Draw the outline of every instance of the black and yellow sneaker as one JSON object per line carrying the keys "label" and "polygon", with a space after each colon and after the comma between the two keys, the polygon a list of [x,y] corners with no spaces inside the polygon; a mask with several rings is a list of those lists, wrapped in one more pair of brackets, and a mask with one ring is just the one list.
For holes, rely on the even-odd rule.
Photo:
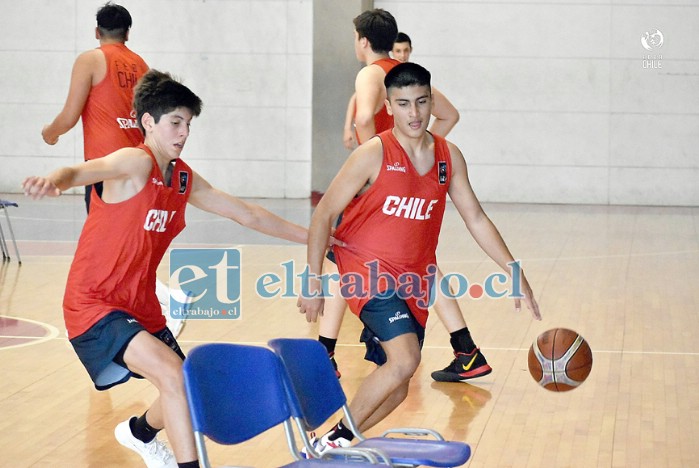
{"label": "black and yellow sneaker", "polygon": [[454,359],[448,366],[443,369],[438,371],[434,371],[431,375],[435,381],[446,382],[463,382],[467,380],[484,376],[492,372],[492,370],[479,348],[476,348],[469,354],[457,352]]}

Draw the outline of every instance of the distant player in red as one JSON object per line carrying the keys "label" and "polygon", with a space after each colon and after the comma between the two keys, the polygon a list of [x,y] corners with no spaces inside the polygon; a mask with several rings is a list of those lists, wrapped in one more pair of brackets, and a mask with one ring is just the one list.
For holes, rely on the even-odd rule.
{"label": "distant player in red", "polygon": [[[97,24],[95,35],[100,47],[84,52],[77,57],[73,66],[69,91],[64,107],[51,123],[43,128],[42,137],[49,146],[56,144],[60,136],[72,129],[81,117],[83,127],[84,157],[86,161],[102,157],[124,147],[135,146],[143,142],[143,136],[138,127],[132,105],[134,86],[148,69],[146,62],[137,54],[125,46],[133,20],[124,6],[108,3],[99,9],[96,16]],[[91,186],[85,186],[85,207],[89,210]],[[94,189],[101,195],[102,185],[98,181]]]}
{"label": "distant player in red", "polygon": [[[184,228],[186,203],[227,218],[263,233],[302,243],[307,241],[307,229],[284,220],[262,208],[217,190],[179,158],[190,132],[190,122],[201,112],[201,100],[186,87],[162,72],[151,70],[144,75],[135,91],[134,105],[138,124],[145,135],[144,145],[120,149],[108,155],[75,166],[58,169],[46,177],[28,177],[23,183],[25,193],[31,197],[55,196],[72,187],[104,181],[103,197],[92,194],[93,205],[83,229],[69,274],[63,303],[65,321],[71,343],[98,390],[104,390],[135,377],[145,377],[159,390],[159,397],[142,416],[122,422],[115,430],[117,441],[140,454],[148,466],[193,468],[198,466],[196,450],[187,404],[181,367],[184,356],[175,338],[166,326],[155,291],[156,269],[173,238]],[[157,432],[165,428],[174,453],[155,438]]]}
{"label": "distant player in red", "polygon": [[[381,36],[388,33],[387,28],[382,31],[373,31],[375,25],[369,20],[377,15],[385,15],[382,9],[365,12],[355,20],[358,36],[355,40],[361,42],[359,36],[367,41],[360,48],[355,41],[355,52],[359,61],[368,65],[368,56],[370,51],[382,57],[370,64],[379,66],[384,70],[384,74],[377,77],[380,81],[395,64],[408,62],[412,51],[412,43],[410,37],[402,32],[398,32],[391,50],[391,59],[387,54],[383,54],[378,44],[382,42]],[[437,102],[433,110],[436,121],[432,124],[431,132],[446,137],[449,132],[459,120],[459,114],[457,110],[445,96],[433,87],[433,95]],[[357,93],[355,92],[351,97],[348,104],[343,134],[343,143],[346,148],[351,150],[364,140],[358,138],[355,126]],[[374,120],[375,132],[379,133],[392,127],[392,118],[388,116],[384,117],[385,109],[383,102],[386,96],[380,95],[381,108],[377,113]],[[371,87],[362,86],[361,93],[371,92]],[[363,79],[362,83],[370,85],[373,79]],[[389,24],[390,18],[386,15],[385,21]],[[372,101],[368,101],[370,109]],[[377,42],[376,47],[372,42]]]}
{"label": "distant player in red", "polygon": [[[350,411],[363,432],[386,418],[406,397],[410,379],[419,365],[430,294],[429,276],[435,277],[435,254],[447,192],[476,241],[503,270],[509,272],[507,264],[515,261],[498,231],[484,212],[470,185],[465,161],[459,149],[451,143],[427,131],[432,105],[430,73],[418,64],[406,63],[395,67],[386,75],[387,107],[395,122],[394,128],[373,138],[353,152],[332,183],[316,208],[310,225],[307,258],[310,275],[309,296],[299,296],[299,308],[309,321],[315,321],[323,311],[324,301],[321,289],[321,278],[325,250],[335,218],[344,210],[344,218],[334,235],[346,245],[334,249],[342,281],[342,292],[352,311],[363,321],[370,343],[378,342],[385,353],[385,362],[374,370],[362,383],[350,405]],[[354,436],[341,420],[333,429],[314,442],[320,453],[337,446],[348,446]],[[540,319],[539,309],[526,277],[521,274],[522,297],[535,319]],[[395,278],[392,287],[388,279],[374,284],[369,279],[376,272]],[[515,299],[515,308],[520,309],[520,299]]]}

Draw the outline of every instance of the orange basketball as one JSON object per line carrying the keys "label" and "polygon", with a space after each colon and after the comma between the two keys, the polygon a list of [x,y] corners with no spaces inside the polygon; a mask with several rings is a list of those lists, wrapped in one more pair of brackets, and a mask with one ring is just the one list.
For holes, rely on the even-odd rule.
{"label": "orange basketball", "polygon": [[557,328],[546,331],[539,335],[528,351],[528,365],[530,373],[536,382],[547,390],[558,392],[569,391],[583,383],[590,373],[593,361],[591,349],[585,339],[575,331],[563,328]]}

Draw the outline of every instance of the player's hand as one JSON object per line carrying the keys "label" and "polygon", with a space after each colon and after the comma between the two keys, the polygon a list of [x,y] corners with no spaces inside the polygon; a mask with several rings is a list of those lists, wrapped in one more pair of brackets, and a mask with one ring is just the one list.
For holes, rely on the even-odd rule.
{"label": "player's hand", "polygon": [[327,247],[338,246],[343,247],[347,245],[342,241],[332,236],[329,238],[329,242]]}
{"label": "player's hand", "polygon": [[43,198],[44,196],[57,197],[61,195],[61,191],[50,179],[43,177],[30,176],[23,181],[22,186],[25,195],[37,199]]}
{"label": "player's hand", "polygon": [[59,138],[58,136],[49,136],[47,132],[49,125],[45,125],[42,130],[42,137],[45,142],[49,145],[54,145],[58,142]]}
{"label": "player's hand", "polygon": [[516,312],[521,312],[521,300],[525,300],[524,301],[527,307],[530,311],[534,319],[538,320],[542,319],[538,304],[534,297],[532,290],[523,272],[521,274],[521,291],[523,295],[523,299],[515,299],[515,308]]}
{"label": "player's hand", "polygon": [[323,315],[324,299],[320,293],[318,297],[308,298],[300,295],[297,301],[297,306],[299,309],[299,313],[306,315],[307,322],[316,322],[319,317]]}
{"label": "player's hand", "polygon": [[357,147],[357,143],[354,132],[351,130],[345,129],[343,132],[343,144],[347,149],[352,150],[356,148]]}
{"label": "player's hand", "polygon": [[299,313],[305,314],[307,322],[316,322],[323,313],[324,303],[324,299],[321,282],[318,276],[313,274],[311,274],[305,278],[308,284],[302,284],[300,293],[297,302],[297,306],[299,309]]}
{"label": "player's hand", "polygon": [[333,246],[337,246],[344,247],[347,245],[342,241],[340,240],[335,237],[334,236],[336,229],[334,226],[332,229],[331,227],[331,234],[327,248],[329,248]]}

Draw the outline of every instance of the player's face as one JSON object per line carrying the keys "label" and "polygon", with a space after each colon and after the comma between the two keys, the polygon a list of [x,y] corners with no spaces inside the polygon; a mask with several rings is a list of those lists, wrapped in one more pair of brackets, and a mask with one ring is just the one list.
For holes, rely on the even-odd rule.
{"label": "player's face", "polygon": [[393,44],[392,54],[393,58],[403,63],[408,62],[412,51],[412,48],[408,42],[397,42]]}
{"label": "player's face", "polygon": [[431,116],[432,106],[431,89],[427,86],[410,86],[401,88],[390,88],[388,98],[388,112],[394,116],[394,127],[407,136],[415,137],[419,137],[427,130]]}
{"label": "player's face", "polygon": [[152,135],[156,139],[158,147],[164,153],[171,159],[175,159],[179,157],[184,147],[190,132],[190,124],[193,117],[191,112],[188,108],[180,107],[168,113],[162,115],[158,123],[153,125]]}

